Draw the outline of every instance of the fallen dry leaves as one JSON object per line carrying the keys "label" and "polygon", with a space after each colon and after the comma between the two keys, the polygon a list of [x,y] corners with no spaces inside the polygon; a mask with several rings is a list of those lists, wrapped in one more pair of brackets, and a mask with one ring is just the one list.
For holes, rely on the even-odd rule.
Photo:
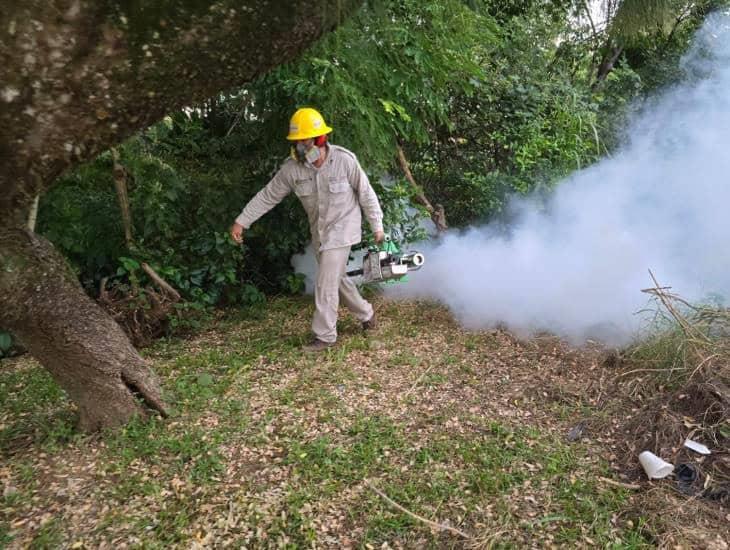
{"label": "fallen dry leaves", "polygon": [[[193,436],[191,447],[148,454],[116,444],[108,436],[71,439],[50,448],[38,439],[3,449],[0,478],[4,501],[0,513],[0,541],[18,549],[34,542],[73,548],[184,547],[188,548],[249,547],[384,548],[459,547],[465,543],[448,531],[468,534],[470,546],[487,548],[493,545],[590,547],[638,532],[679,541],[699,541],[721,549],[730,529],[703,512],[683,533],[637,526],[662,510],[636,510],[648,495],[665,498],[672,489],[624,475],[616,453],[616,431],[623,421],[609,405],[622,401],[611,393],[609,381],[616,375],[598,344],[576,349],[548,335],[522,341],[503,331],[468,332],[459,327],[446,309],[433,304],[377,302],[380,328],[364,337],[343,313],[339,346],[316,358],[302,356],[296,348],[306,337],[311,307],[304,300],[278,300],[264,319],[233,322],[223,317],[195,337],[153,347],[147,354],[168,388],[179,393],[181,380],[200,380],[198,372],[211,373],[203,385],[211,391],[202,399],[193,394],[178,406],[178,415],[148,436],[184,441]],[[506,486],[500,494],[480,494],[474,479],[495,459]],[[575,487],[575,505],[591,514],[607,513],[602,532],[567,508],[561,491]],[[439,530],[408,517],[367,487],[371,481],[395,504],[448,529]],[[39,368],[28,358],[4,363],[2,368],[22,372]],[[508,458],[484,456],[485,444],[504,449]],[[3,408],[0,424],[13,427],[18,419]],[[565,437],[579,422],[584,422],[574,444]],[[221,467],[197,473],[208,457]],[[568,466],[554,463],[561,454],[572,453]],[[187,463],[178,455],[192,452]],[[70,407],[61,399],[55,409]]]}

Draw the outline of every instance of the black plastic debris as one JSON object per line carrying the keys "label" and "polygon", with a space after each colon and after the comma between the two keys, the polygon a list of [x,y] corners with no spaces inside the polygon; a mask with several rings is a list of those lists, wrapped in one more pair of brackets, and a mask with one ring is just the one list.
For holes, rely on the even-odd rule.
{"label": "black plastic debris", "polygon": [[697,493],[697,489],[694,485],[700,475],[697,469],[694,465],[686,463],[681,463],[675,469],[675,475],[677,488],[682,494],[693,495]]}

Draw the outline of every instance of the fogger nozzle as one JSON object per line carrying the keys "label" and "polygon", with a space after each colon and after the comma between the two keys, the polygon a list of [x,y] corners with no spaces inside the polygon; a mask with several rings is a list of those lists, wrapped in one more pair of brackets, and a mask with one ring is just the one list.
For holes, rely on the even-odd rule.
{"label": "fogger nozzle", "polygon": [[419,267],[423,265],[425,261],[425,257],[424,254],[417,252],[411,252],[401,257],[402,263],[406,263],[415,267]]}

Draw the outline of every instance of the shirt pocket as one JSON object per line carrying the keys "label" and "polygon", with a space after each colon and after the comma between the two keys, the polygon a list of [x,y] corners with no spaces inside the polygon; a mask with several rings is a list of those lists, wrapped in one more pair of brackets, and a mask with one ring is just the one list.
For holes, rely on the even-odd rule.
{"label": "shirt pocket", "polygon": [[329,183],[329,193],[336,199],[342,199],[347,196],[346,193],[351,190],[351,186],[347,180],[337,179],[331,179]]}
{"label": "shirt pocket", "polygon": [[314,181],[310,179],[302,179],[300,180],[296,180],[294,187],[294,191],[297,196],[301,198],[308,197],[314,194],[315,188]]}

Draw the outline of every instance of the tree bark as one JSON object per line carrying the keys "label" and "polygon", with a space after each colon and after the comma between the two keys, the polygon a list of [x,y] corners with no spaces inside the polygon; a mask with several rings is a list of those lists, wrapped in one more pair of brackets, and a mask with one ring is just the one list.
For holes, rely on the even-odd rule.
{"label": "tree bark", "polygon": [[426,208],[439,233],[446,231],[448,227],[446,220],[445,211],[443,205],[439,204],[434,207],[425,195],[423,191],[414,178],[411,171],[405,154],[401,145],[397,143],[397,156],[401,167],[407,180],[416,191],[415,197],[417,202]]}
{"label": "tree bark", "polygon": [[623,51],[623,47],[618,45],[614,45],[610,39],[606,47],[606,52],[603,57],[597,71],[596,78],[590,89],[594,90],[603,82],[613,68]]}
{"label": "tree bark", "polygon": [[353,11],[362,0],[273,0],[267,3],[250,0],[169,0],[165,2],[96,2],[88,0],[0,0],[0,197],[1,224],[19,227],[27,222],[27,212],[36,195],[47,190],[63,171],[93,157],[177,109],[200,103],[215,94],[244,83],[290,59]]}
{"label": "tree bark", "polygon": [[9,329],[48,370],[78,407],[80,429],[90,431],[117,426],[126,422],[135,415],[146,416],[151,409],[166,415],[157,380],[142,357],[137,353],[122,330],[101,308],[88,298],[63,258],[46,239],[25,229],[0,229],[0,295],[14,295],[13,301],[4,300],[0,313],[0,325]]}
{"label": "tree bark", "polygon": [[120,207],[125,237],[125,243],[128,249],[132,247],[132,224],[130,207],[128,195],[127,175],[127,171],[121,163],[117,148],[112,148],[113,170],[113,174],[118,200]]}
{"label": "tree bark", "polygon": [[165,410],[157,380],[116,323],[86,295],[50,242],[26,230],[34,198],[49,190],[62,172],[90,159],[175,110],[201,102],[212,95],[244,83],[290,59],[326,31],[340,23],[363,0],[273,0],[265,3],[251,0],[169,0],[165,2],[100,2],[89,0],[0,0],[0,324],[20,339],[78,405],[81,429],[88,431],[123,424],[134,415]]}

